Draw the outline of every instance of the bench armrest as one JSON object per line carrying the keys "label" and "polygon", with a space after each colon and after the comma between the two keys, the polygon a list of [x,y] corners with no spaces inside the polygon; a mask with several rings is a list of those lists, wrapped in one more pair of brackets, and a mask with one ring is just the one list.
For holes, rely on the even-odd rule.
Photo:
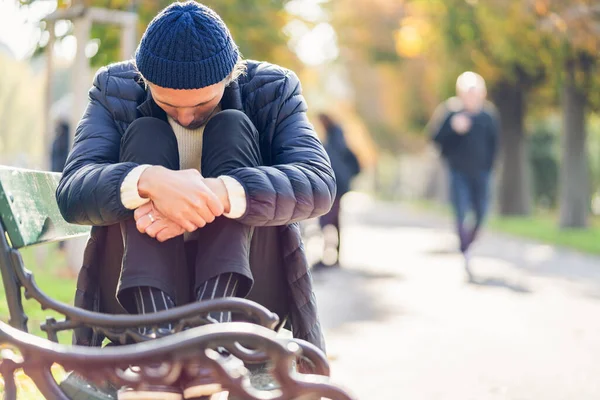
{"label": "bench armrest", "polygon": [[[251,400],[280,400],[307,396],[324,397],[336,400],[352,400],[349,395],[317,375],[297,374],[292,368],[294,361],[302,355],[302,346],[293,340],[277,339],[275,331],[267,328],[247,323],[229,323],[205,325],[143,343],[103,348],[62,345],[25,333],[0,322],[0,343],[19,350],[23,357],[11,357],[1,354],[0,370],[6,382],[12,381],[14,370],[21,368],[31,377],[44,396],[49,399],[68,400],[51,376],[50,367],[55,362],[67,370],[73,370],[91,382],[99,383],[110,381],[118,386],[133,385],[142,381],[157,384],[171,384],[177,381],[185,366],[192,362],[200,362],[214,369],[221,383],[232,395]],[[258,349],[267,353],[273,366],[272,375],[278,383],[279,389],[267,393],[250,386],[248,371],[229,371],[217,355],[216,348],[232,349],[237,345]],[[140,372],[135,374],[124,372],[131,365],[140,366]],[[162,363],[160,367],[156,367],[157,361]]]}

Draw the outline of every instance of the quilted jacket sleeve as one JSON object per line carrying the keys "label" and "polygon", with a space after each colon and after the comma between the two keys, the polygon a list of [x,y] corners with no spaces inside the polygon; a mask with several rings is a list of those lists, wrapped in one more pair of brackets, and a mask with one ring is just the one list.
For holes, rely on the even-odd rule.
{"label": "quilted jacket sleeve", "polygon": [[108,71],[103,67],[96,75],[93,86],[89,93],[89,102],[82,118],[77,127],[73,147],[68,157],[56,194],[59,209],[67,222],[85,225],[110,225],[132,216],[132,211],[125,208],[121,202],[119,189],[123,178],[138,164],[132,163],[119,163],[119,157],[121,136],[107,107],[106,89],[109,77]]}
{"label": "quilted jacket sleeve", "polygon": [[307,105],[302,95],[300,82],[296,75],[290,71],[281,80],[276,100],[275,127],[271,148],[272,166],[238,169],[229,174],[241,183],[245,190],[247,197],[246,213],[238,220],[242,223],[254,226],[278,226],[323,215],[330,210],[336,191],[334,174],[327,155],[306,115]]}

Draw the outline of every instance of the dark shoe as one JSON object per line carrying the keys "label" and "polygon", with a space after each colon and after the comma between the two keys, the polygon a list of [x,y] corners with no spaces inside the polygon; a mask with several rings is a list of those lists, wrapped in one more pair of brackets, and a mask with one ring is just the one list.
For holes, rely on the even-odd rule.
{"label": "dark shoe", "polygon": [[141,384],[140,386],[135,388],[131,387],[124,387],[118,391],[118,400],[179,400],[183,399],[182,391],[179,387],[169,386],[151,385]]}
{"label": "dark shoe", "polygon": [[[199,363],[194,363],[186,368],[186,373],[189,377],[188,381],[183,384],[183,395],[185,399],[195,399],[204,396],[210,396],[221,392],[224,390],[222,386],[218,381],[217,374],[210,367],[202,365]],[[240,375],[245,373],[245,367],[243,362],[239,359],[231,355],[222,355],[222,360],[225,364],[226,369],[230,372],[237,370]]]}
{"label": "dark shoe", "polygon": [[328,266],[326,265],[322,262],[318,262],[313,265],[312,265],[311,269],[314,271],[318,271],[326,269]]}

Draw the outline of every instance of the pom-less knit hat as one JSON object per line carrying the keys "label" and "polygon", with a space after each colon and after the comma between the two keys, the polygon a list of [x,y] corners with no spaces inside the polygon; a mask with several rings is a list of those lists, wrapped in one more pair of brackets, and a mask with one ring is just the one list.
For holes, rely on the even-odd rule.
{"label": "pom-less knit hat", "polygon": [[135,55],[137,67],[143,76],[150,82],[162,87],[176,89],[197,89],[209,86],[222,81],[232,72],[239,56],[238,50],[227,27],[219,16],[211,9],[194,1],[189,1],[184,3],[175,2],[163,10],[152,20],[143,36]]}

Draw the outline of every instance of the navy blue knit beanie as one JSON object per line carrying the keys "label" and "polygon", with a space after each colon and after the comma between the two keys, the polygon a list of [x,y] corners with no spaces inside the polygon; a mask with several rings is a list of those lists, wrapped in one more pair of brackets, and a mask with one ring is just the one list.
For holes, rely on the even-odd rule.
{"label": "navy blue knit beanie", "polygon": [[137,67],[146,80],[162,87],[176,89],[197,89],[209,86],[222,81],[232,72],[239,56],[238,49],[222,19],[211,9],[194,1],[189,1],[184,3],[175,2],[163,10],[152,20],[143,36],[135,55]]}

